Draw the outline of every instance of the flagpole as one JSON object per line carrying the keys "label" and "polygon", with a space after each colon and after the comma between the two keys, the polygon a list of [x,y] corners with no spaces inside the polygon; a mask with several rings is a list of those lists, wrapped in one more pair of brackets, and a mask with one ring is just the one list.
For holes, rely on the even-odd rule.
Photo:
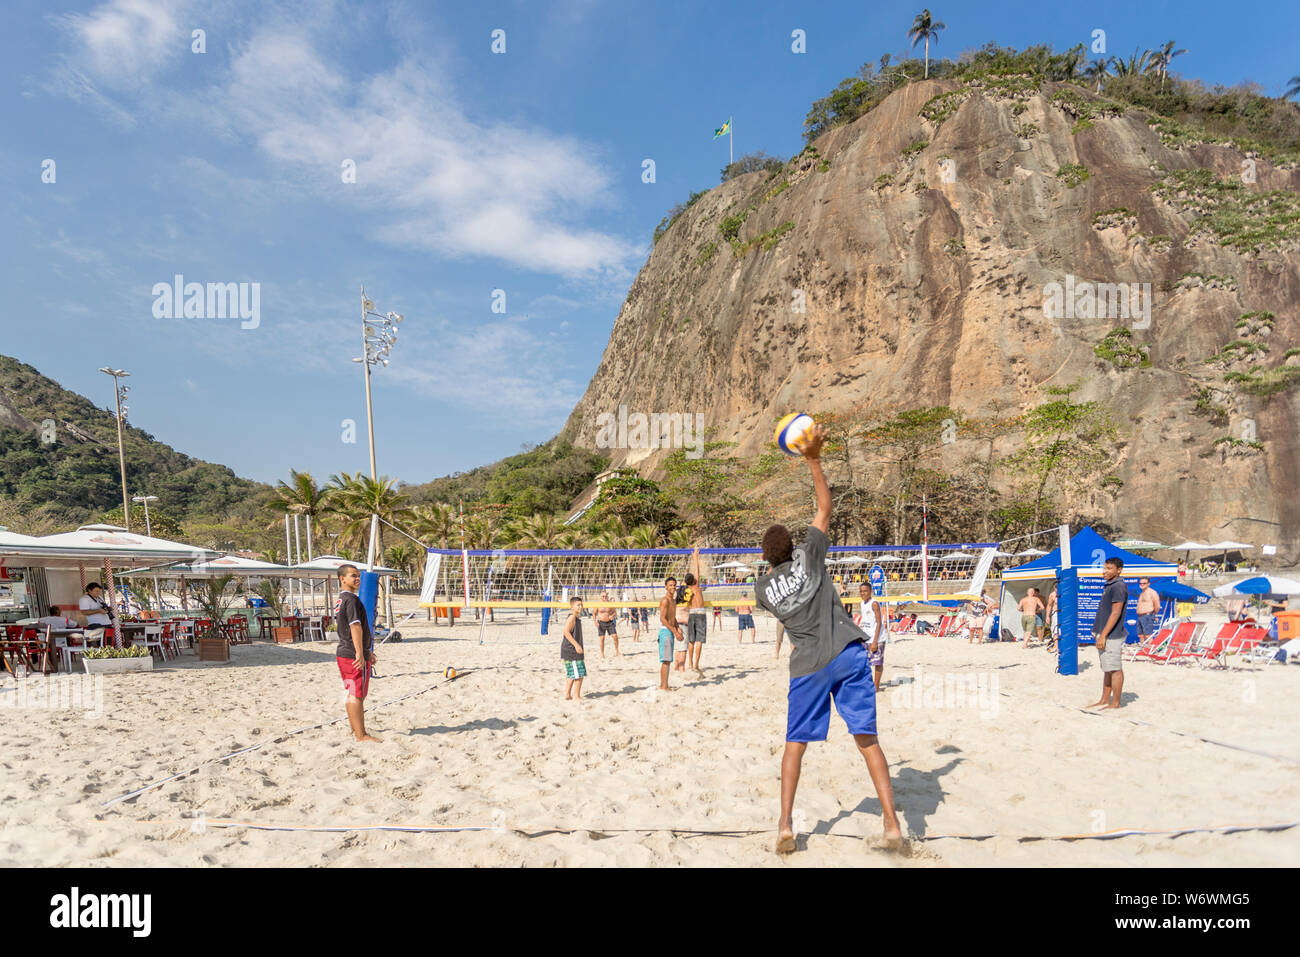
{"label": "flagpole", "polygon": [[729,137],[729,165],[734,163],[734,117],[729,119],[728,127]]}

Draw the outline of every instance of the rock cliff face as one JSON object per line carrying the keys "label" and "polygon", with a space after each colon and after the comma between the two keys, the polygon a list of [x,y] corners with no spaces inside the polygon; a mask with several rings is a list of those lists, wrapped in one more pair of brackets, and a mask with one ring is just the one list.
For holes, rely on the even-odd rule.
{"label": "rock cliff face", "polygon": [[[716,438],[737,442],[740,455],[759,452],[786,411],[842,411],[868,403],[897,410],[944,405],[971,415],[1016,412],[1043,402],[1045,387],[1082,381],[1077,398],[1105,401],[1121,431],[1117,471],[1124,484],[1114,497],[1079,488],[1065,493],[1075,513],[1148,538],[1230,538],[1289,546],[1300,541],[1300,379],[1289,377],[1300,356],[1284,354],[1300,342],[1300,255],[1295,232],[1300,173],[1220,144],[1180,145],[1137,110],[1121,110],[1072,86],[1024,81],[982,86],[949,80],[912,83],[851,125],[833,129],[775,175],[754,172],[722,184],[688,207],[666,230],[628,293],[596,375],[565,428],[577,444],[595,448],[601,412],[698,413]],[[1085,283],[1149,283],[1149,316],[1095,318]],[[1234,240],[1231,215],[1253,197],[1276,192],[1272,201],[1247,211],[1262,240]],[[613,449],[614,462],[653,475],[666,450]],[[1094,348],[1120,326],[1132,360],[1099,358]],[[1271,395],[1260,395],[1262,377],[1279,384]],[[1219,209],[1216,229],[1205,230],[1206,214]]]}

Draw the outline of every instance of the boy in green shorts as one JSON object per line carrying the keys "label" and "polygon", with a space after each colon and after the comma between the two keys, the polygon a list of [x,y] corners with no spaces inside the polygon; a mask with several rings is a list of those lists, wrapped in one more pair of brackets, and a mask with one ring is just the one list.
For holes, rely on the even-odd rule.
{"label": "boy in green shorts", "polygon": [[576,597],[570,600],[571,612],[565,624],[561,647],[561,658],[564,663],[567,681],[565,699],[569,700],[575,697],[581,701],[581,685],[586,673],[581,621],[583,606],[581,599]]}

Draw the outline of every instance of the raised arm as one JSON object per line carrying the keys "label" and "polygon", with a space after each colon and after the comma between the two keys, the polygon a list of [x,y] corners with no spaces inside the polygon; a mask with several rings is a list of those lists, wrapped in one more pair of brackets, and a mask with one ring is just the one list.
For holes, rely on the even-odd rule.
{"label": "raised arm", "polygon": [[805,458],[808,462],[813,479],[817,505],[817,510],[812,525],[824,533],[828,533],[832,506],[831,494],[820,461],[820,454],[824,440],[824,433],[822,427],[819,423],[810,430],[810,436],[802,451]]}

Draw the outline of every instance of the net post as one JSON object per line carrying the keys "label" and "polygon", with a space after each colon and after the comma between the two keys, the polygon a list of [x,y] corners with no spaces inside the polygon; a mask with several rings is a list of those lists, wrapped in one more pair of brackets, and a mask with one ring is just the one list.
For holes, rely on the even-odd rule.
{"label": "net post", "polygon": [[1060,550],[1060,555],[1062,568],[1069,568],[1072,566],[1070,546],[1069,524],[1062,524],[1059,528]]}

